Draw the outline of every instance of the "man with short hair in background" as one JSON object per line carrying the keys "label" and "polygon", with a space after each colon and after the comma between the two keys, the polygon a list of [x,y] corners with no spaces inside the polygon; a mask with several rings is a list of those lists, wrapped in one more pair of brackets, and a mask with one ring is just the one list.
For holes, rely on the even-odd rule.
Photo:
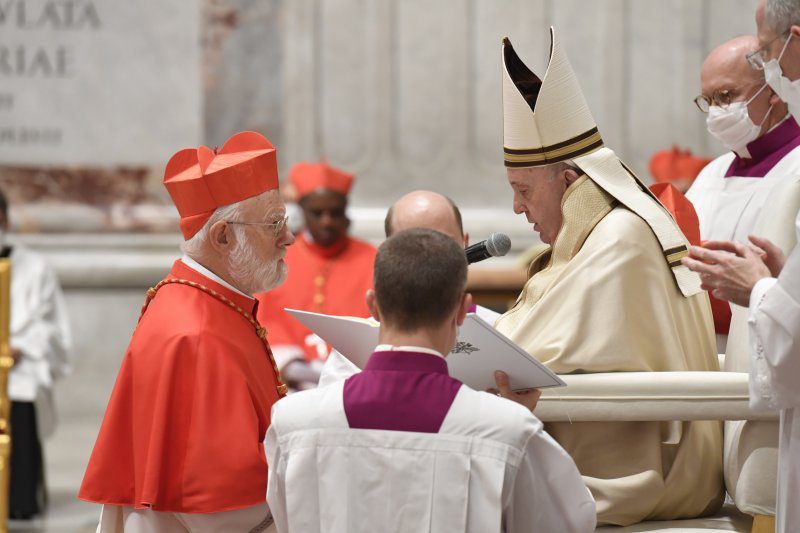
{"label": "man with short hair in background", "polygon": [[[391,205],[384,220],[385,233],[387,238],[402,230],[421,228],[436,230],[450,237],[460,246],[466,247],[469,243],[469,235],[463,228],[461,212],[453,200],[442,194],[426,190],[415,190],[404,195]],[[320,380],[320,385],[328,384],[345,378],[359,371],[358,367],[345,358],[342,354],[334,350],[326,362]],[[541,394],[539,390],[519,391],[511,391],[508,377],[503,371],[498,371],[495,376],[497,387],[495,391],[503,397],[521,404],[532,410]],[[494,323],[499,314],[482,306],[472,305],[469,310],[490,324]]]}
{"label": "man with short hair in background", "polygon": [[169,531],[173,532],[264,531],[271,521],[266,501],[267,467],[263,443],[270,420],[271,407],[288,392],[276,368],[264,329],[255,319],[257,303],[253,295],[277,287],[285,279],[287,267],[283,259],[294,238],[286,225],[287,218],[279,190],[275,147],[257,132],[242,132],[231,137],[219,151],[202,146],[178,151],[166,165],[164,183],[180,214],[184,256],[175,262],[168,276],[147,292],[146,302],[119,372],[79,494],[80,499],[103,504],[98,533]]}
{"label": "man with short hair in background", "polygon": [[415,228],[426,228],[435,230],[451,237],[456,242],[464,247],[469,245],[469,234],[464,231],[461,213],[459,209],[452,199],[439,193],[425,190],[416,190],[402,196],[391,206],[387,212],[384,223],[385,234],[387,238],[399,231]]}
{"label": "man with short hair in background", "polygon": [[270,472],[268,496],[279,532],[303,533],[373,531],[386,530],[416,532],[511,533],[537,531],[570,533],[595,531],[595,505],[570,457],[543,431],[541,422],[527,409],[490,394],[476,391],[449,376],[446,361],[472,300],[466,292],[467,265],[464,250],[451,237],[426,228],[399,231],[380,246],[374,265],[375,288],[365,295],[372,315],[380,322],[379,343],[362,371],[347,379],[292,395],[276,405],[267,438]]}

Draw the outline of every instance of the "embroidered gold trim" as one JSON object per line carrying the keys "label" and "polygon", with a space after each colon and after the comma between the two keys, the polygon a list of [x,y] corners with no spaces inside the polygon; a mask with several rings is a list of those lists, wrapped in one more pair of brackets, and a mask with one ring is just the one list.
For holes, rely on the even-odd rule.
{"label": "embroidered gold trim", "polygon": [[546,152],[567,147],[580,141],[582,141],[598,133],[597,127],[590,129],[565,141],[560,142],[544,147],[525,149],[516,149],[504,147],[505,152],[508,154],[520,155],[521,154],[533,154]]}
{"label": "embroidered gold trim", "polygon": [[603,146],[603,142],[599,132],[595,129],[594,133],[588,136],[582,134],[570,140],[563,143],[559,143],[553,147],[543,147],[540,149],[532,149],[520,150],[504,148],[504,158],[507,166],[511,166],[522,163],[552,163],[572,158]]}
{"label": "embroidered gold trim", "polygon": [[663,251],[667,261],[671,263],[676,262],[680,262],[680,260],[688,255],[688,249],[684,246],[675,248]]}

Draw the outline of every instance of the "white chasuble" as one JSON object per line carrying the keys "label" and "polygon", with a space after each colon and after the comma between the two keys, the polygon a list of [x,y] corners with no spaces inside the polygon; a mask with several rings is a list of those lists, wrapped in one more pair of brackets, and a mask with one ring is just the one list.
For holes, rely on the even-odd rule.
{"label": "white chasuble", "polygon": [[[618,204],[585,175],[569,187],[562,202],[563,224],[551,253],[533,262],[531,276],[514,307],[498,320],[495,327],[559,374],[630,371],[701,371],[718,370],[710,308],[706,292],[685,298],[677,286],[656,238],[645,220]],[[649,519],[673,519],[714,513],[723,500],[721,423],[715,422],[662,423],[654,422],[597,423],[547,423],[546,430],[572,455],[597,503],[598,523],[626,525]]]}
{"label": "white chasuble", "polygon": [[[758,282],[752,291],[748,318],[750,333],[750,398],[752,407],[763,409],[780,409],[780,427],[776,529],[776,533],[787,533],[796,531],[800,524],[800,415],[800,246],[795,246],[778,278],[766,278]],[[800,215],[796,222],[799,241],[800,237]]]}

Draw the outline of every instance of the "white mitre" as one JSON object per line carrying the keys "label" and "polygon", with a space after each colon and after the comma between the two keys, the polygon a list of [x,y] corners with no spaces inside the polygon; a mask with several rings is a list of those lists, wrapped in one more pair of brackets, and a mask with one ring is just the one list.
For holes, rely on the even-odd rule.
{"label": "white mitre", "polygon": [[680,259],[688,254],[688,242],[670,214],[638,179],[603,142],[568,59],[551,27],[551,42],[549,65],[542,81],[520,60],[507,37],[502,42],[504,135],[504,160],[507,167],[538,167],[571,160],[600,187],[646,221],[659,241],[666,260],[683,295],[688,297],[701,292],[699,276],[681,264]]}

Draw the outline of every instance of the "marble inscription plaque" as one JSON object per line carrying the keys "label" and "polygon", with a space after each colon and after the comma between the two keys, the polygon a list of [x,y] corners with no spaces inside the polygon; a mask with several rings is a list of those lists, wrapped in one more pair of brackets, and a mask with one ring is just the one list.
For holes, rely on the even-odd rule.
{"label": "marble inscription plaque", "polygon": [[177,148],[200,144],[202,132],[202,95],[200,46],[201,2],[195,0],[0,0],[0,165],[69,165],[97,167],[123,165],[162,166],[165,156]]}

